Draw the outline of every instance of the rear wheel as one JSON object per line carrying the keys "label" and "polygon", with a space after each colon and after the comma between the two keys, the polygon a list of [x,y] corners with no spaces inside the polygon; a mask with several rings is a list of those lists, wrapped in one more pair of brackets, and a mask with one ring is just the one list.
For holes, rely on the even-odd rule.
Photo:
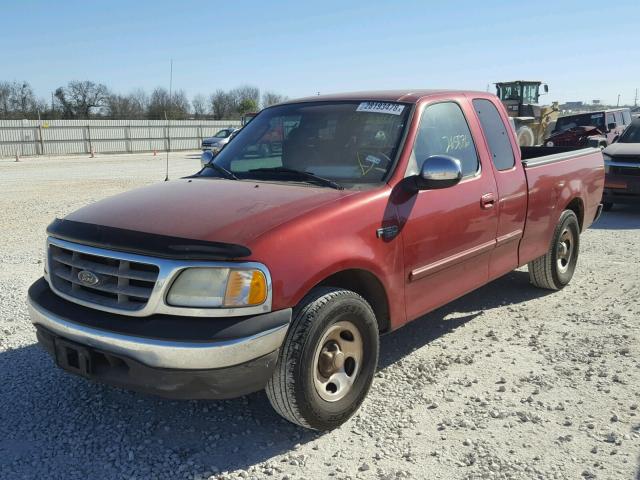
{"label": "rear wheel", "polygon": [[371,385],[377,364],[379,343],[377,322],[370,306],[362,297],[351,291],[333,288],[319,288],[310,293],[294,311],[294,317],[288,334],[280,353],[276,370],[266,388],[267,395],[274,409],[287,420],[307,428],[318,430],[329,430],[339,426],[355,413],[364,399]]}
{"label": "rear wheel", "polygon": [[547,289],[558,290],[567,285],[573,276],[577,262],[579,251],[579,235],[580,231],[578,219],[573,211],[565,210],[562,214],[555,229],[550,248],[546,254],[534,260],[528,264],[529,275],[531,283],[538,287]]}
{"label": "rear wheel", "polygon": [[533,146],[535,142],[535,136],[531,128],[525,125],[520,125],[517,130],[517,134],[518,142],[520,146]]}

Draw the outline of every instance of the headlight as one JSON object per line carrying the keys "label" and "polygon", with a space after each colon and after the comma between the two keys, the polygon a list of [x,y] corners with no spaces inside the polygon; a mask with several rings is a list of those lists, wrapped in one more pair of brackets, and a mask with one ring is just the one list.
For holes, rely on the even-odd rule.
{"label": "headlight", "polygon": [[552,147],[554,146],[554,142],[552,141],[548,141],[546,144],[547,147]]}
{"label": "headlight", "polygon": [[210,308],[221,307],[236,307],[255,306],[263,303],[267,300],[268,287],[265,275],[262,271],[254,269],[207,268],[189,268],[182,271],[171,287],[167,296],[167,303],[173,306]]}
{"label": "headlight", "polygon": [[612,159],[609,155],[603,153],[604,165],[605,174],[610,172],[610,163]]}

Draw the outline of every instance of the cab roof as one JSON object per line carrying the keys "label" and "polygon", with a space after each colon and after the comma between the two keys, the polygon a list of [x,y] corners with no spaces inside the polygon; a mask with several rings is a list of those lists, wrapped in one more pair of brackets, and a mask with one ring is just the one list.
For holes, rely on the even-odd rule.
{"label": "cab roof", "polygon": [[282,103],[296,103],[311,102],[334,101],[371,101],[392,102],[415,103],[426,97],[442,95],[443,94],[455,95],[470,94],[487,95],[487,92],[458,90],[424,89],[409,89],[405,90],[388,90],[366,91],[340,93],[312,96],[286,101]]}

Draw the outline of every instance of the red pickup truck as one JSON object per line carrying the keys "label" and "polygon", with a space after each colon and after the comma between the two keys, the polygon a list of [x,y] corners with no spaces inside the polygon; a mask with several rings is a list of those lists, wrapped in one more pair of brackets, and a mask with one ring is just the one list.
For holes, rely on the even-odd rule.
{"label": "red pickup truck", "polygon": [[[488,93],[457,91],[390,91],[311,97],[264,109],[199,174],[127,192],[83,208],[49,225],[44,277],[31,286],[27,300],[39,342],[64,370],[98,381],[173,398],[228,398],[264,389],[276,411],[292,422],[321,431],[340,425],[357,410],[371,385],[378,359],[379,337],[526,263],[536,287],[559,290],[569,282],[576,266],[581,234],[600,214],[604,179],[603,157],[599,149],[576,150],[540,147],[520,148],[500,100]],[[271,129],[283,137],[280,155],[257,156],[255,146]]]}

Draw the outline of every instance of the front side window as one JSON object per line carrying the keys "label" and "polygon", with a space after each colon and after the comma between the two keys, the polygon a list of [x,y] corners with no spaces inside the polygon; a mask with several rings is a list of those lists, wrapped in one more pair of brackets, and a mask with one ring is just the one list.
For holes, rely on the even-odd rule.
{"label": "front side window", "polygon": [[618,127],[622,126],[624,124],[622,114],[622,112],[615,112],[615,122],[616,122]]}
{"label": "front side window", "polygon": [[419,172],[424,161],[429,157],[435,155],[444,155],[456,158],[461,162],[463,176],[473,175],[478,171],[479,163],[475,146],[467,122],[459,105],[453,102],[444,102],[430,105],[424,110],[420,122],[419,130],[415,141],[411,158],[410,172],[415,173]]}
{"label": "front side window", "polygon": [[[394,102],[319,102],[281,105],[265,109],[237,134],[215,159],[214,163],[229,171],[240,179],[259,179],[281,181],[301,181],[301,176],[289,175],[292,171],[309,173],[323,177],[348,188],[382,182],[392,166],[409,116],[410,105]],[[220,176],[212,167],[202,171],[201,176]]]}
{"label": "front side window", "polygon": [[621,113],[623,113],[623,117],[624,123],[625,125],[629,125],[631,122],[631,114],[629,110],[625,110]]}
{"label": "front side window", "polygon": [[475,110],[478,115],[481,125],[483,131],[487,140],[493,163],[498,170],[507,170],[512,168],[515,164],[515,159],[510,139],[505,125],[498,111],[495,106],[491,101],[484,99],[473,99],[473,105]]}
{"label": "front side window", "polygon": [[608,113],[606,116],[606,126],[608,130],[610,124],[615,123],[615,118],[613,114],[614,113]]}

